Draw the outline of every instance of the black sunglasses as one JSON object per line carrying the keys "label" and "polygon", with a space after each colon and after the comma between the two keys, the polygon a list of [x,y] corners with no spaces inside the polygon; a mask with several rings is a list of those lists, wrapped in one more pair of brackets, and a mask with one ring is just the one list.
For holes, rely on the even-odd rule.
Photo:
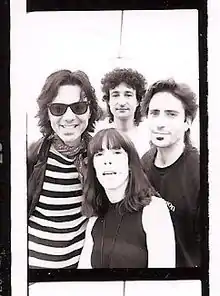
{"label": "black sunglasses", "polygon": [[54,103],[48,104],[48,107],[52,115],[57,116],[62,116],[66,111],[69,106],[74,114],[75,113],[77,115],[81,115],[87,112],[89,104],[89,102],[81,101],[83,102],[78,102],[70,104],[56,103]]}

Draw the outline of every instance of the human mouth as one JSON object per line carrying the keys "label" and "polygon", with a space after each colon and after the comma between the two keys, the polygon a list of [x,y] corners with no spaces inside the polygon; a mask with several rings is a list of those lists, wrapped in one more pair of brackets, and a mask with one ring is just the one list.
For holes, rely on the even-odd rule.
{"label": "human mouth", "polygon": [[169,133],[165,132],[161,133],[155,132],[152,133],[157,137],[155,138],[159,141],[165,140],[163,139],[167,136],[165,135],[169,135]]}
{"label": "human mouth", "polygon": [[153,134],[160,136],[168,135],[170,133],[166,132],[153,132]]}
{"label": "human mouth", "polygon": [[62,128],[68,129],[72,129],[78,127],[78,124],[69,124],[67,125],[61,125]]}
{"label": "human mouth", "polygon": [[113,175],[116,175],[117,173],[113,171],[107,171],[103,172],[104,177],[106,175],[111,175],[109,176]]}
{"label": "human mouth", "polygon": [[125,111],[129,110],[129,108],[125,108],[121,107],[123,108],[116,108],[117,111]]}

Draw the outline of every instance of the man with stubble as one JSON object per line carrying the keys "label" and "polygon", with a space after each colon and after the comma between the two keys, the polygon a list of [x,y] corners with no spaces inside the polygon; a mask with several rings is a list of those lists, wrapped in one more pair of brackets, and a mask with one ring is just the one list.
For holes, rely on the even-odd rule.
{"label": "man with stubble", "polygon": [[195,117],[197,109],[196,96],[186,84],[178,84],[173,79],[158,81],[151,86],[145,96],[142,107],[142,111],[147,117],[152,147],[149,151],[144,154],[142,158],[142,165],[150,181],[154,187],[166,201],[169,208],[175,231],[176,245],[176,267],[196,267],[200,266],[200,234],[199,227],[200,219],[199,215],[200,209],[200,159],[198,150],[192,146],[190,139],[190,128]]}

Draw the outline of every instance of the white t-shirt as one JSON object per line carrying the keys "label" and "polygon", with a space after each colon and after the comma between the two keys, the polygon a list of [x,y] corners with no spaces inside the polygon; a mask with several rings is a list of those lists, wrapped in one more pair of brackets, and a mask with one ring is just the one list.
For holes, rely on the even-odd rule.
{"label": "white t-shirt", "polygon": [[[140,124],[131,130],[125,133],[132,141],[134,144],[136,148],[140,158],[150,149],[150,146],[149,141],[150,137],[149,130],[147,124],[147,120],[143,120],[145,121],[140,122]],[[104,119],[106,120],[98,121],[96,124],[95,132],[91,135],[93,136],[99,131],[103,129],[112,128],[117,128],[114,123],[115,122],[110,123],[108,118]]]}

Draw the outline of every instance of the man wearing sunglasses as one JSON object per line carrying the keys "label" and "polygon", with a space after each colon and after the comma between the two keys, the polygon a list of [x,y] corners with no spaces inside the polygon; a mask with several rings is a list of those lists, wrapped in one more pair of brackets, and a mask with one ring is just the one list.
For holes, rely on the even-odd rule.
{"label": "man wearing sunglasses", "polygon": [[51,74],[47,79],[37,100],[39,109],[37,115],[39,119],[38,125],[43,136],[40,140],[30,146],[28,150],[27,170],[28,174],[28,215],[29,221],[28,226],[29,248],[29,268],[39,269],[40,268],[76,268],[77,266],[84,243],[85,232],[87,221],[81,214],[82,188],[86,172],[86,164],[87,146],[91,137],[88,133],[94,131],[95,120],[97,119],[98,109],[97,101],[94,88],[91,85],[88,77],[83,71],[78,71],[72,72],[68,70],[61,70]]}

